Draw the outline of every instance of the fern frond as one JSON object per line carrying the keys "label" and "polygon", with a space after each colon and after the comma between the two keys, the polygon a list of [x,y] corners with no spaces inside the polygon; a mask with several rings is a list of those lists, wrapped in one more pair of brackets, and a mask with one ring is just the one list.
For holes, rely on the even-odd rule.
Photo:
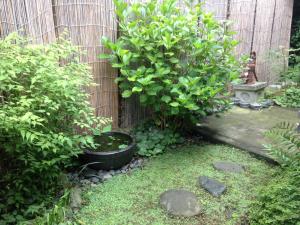
{"label": "fern frond", "polygon": [[270,145],[266,145],[265,147],[269,154],[276,158],[278,162],[285,166],[291,164],[295,166],[296,165],[300,165],[299,158],[300,160],[300,134],[295,130],[295,126],[292,124],[286,122],[282,122],[270,130],[265,133],[266,137],[270,138],[272,142],[272,144]]}

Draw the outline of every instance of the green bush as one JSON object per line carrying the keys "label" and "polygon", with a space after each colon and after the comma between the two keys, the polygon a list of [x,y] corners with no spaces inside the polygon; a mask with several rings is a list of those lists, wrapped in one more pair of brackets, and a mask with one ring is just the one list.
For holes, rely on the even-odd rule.
{"label": "green bush", "polygon": [[281,80],[285,82],[293,82],[297,84],[300,84],[300,56],[296,55],[299,54],[299,50],[290,50],[289,53],[290,53],[289,58],[289,62],[293,61],[293,63],[290,63],[290,64],[286,71],[284,71],[281,75]]}
{"label": "green bush", "polygon": [[42,225],[75,225],[74,221],[73,223],[69,222],[67,217],[68,211],[70,211],[69,207],[70,197],[70,190],[66,190],[64,194],[57,202],[52,208],[52,209],[47,212],[42,216],[37,218],[32,222],[34,223],[28,223],[26,224]]}
{"label": "green bush", "polygon": [[171,121],[173,125],[182,126],[182,119],[193,119],[195,115],[203,115],[217,104],[225,104],[226,101],[219,97],[227,93],[227,83],[238,76],[240,67],[233,54],[233,50],[237,43],[232,37],[232,32],[228,31],[227,24],[221,24],[216,21],[211,14],[204,13],[199,4],[186,3],[185,13],[177,7],[178,0],[166,0],[161,3],[155,0],[144,3],[136,3],[129,5],[122,0],[114,0],[119,21],[120,36],[115,43],[103,37],[102,42],[113,53],[101,55],[101,58],[109,58],[113,67],[120,69],[120,75],[117,79],[123,97],[128,98],[133,95],[139,95],[140,103],[153,109],[156,119],[160,121],[162,128]]}
{"label": "green bush", "polygon": [[283,166],[288,167],[292,167],[296,169],[300,168],[300,134],[296,130],[295,126],[285,122],[282,122],[264,134],[272,141],[272,144],[265,146],[271,156],[272,156]]}
{"label": "green bush", "polygon": [[291,37],[290,44],[291,48],[295,49],[299,49],[300,47],[300,22],[299,18],[295,21],[293,21],[293,27]]}
{"label": "green bush", "polygon": [[300,225],[300,170],[295,170],[287,169],[281,172],[283,173],[277,175],[269,184],[261,189],[258,198],[251,206],[249,213],[250,225]]}
{"label": "green bush", "polygon": [[1,186],[0,193],[0,220],[5,219],[7,223],[16,223],[24,218],[32,218],[43,206],[42,201],[47,195],[51,195],[55,189],[60,175],[63,169],[71,165],[73,157],[77,156],[81,151],[80,146],[93,146],[93,138],[87,133],[95,129],[100,129],[102,125],[108,123],[108,119],[94,117],[94,111],[89,104],[89,96],[83,88],[92,85],[92,77],[88,67],[84,64],[79,63],[79,56],[77,48],[71,45],[68,41],[62,40],[47,46],[29,44],[25,39],[13,34],[0,41],[0,148],[1,152],[0,167]]}
{"label": "green bush", "polygon": [[300,137],[299,133],[295,131],[295,127],[287,123],[281,123],[266,133],[266,136],[272,140],[272,144],[267,146],[267,149],[272,156],[283,166],[283,170],[275,176],[269,184],[261,189],[258,197],[251,207],[249,213],[250,224],[257,225],[300,225]]}
{"label": "green bush", "polygon": [[290,86],[283,90],[283,92],[279,95],[274,97],[274,100],[276,104],[281,106],[284,107],[296,108],[300,108],[300,87],[296,86]]}
{"label": "green bush", "polygon": [[163,130],[160,129],[155,126],[152,126],[147,124],[139,127],[134,131],[137,144],[138,151],[137,153],[142,156],[146,156],[148,157],[157,155],[162,153],[168,148],[176,145],[182,143],[184,139],[179,134],[168,128],[166,128]]}

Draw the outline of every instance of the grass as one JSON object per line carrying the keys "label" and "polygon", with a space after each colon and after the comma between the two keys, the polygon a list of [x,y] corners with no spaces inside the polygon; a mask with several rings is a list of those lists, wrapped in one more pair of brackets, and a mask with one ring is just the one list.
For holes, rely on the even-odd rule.
{"label": "grass", "polygon": [[[142,170],[137,170],[129,174],[116,176],[109,181],[86,192],[85,196],[88,200],[88,204],[78,213],[76,217],[81,224],[96,225],[188,225],[204,225],[236,224],[240,217],[244,215],[251,201],[255,196],[257,187],[261,186],[270,179],[277,168],[257,159],[254,158],[247,153],[227,146],[207,144],[205,145],[194,145],[182,147],[179,149],[170,151],[156,158],[151,159]],[[190,218],[174,217],[167,215],[165,211],[159,206],[159,197],[162,192],[174,188],[183,188],[196,194],[203,209],[203,213],[196,217]],[[197,178],[202,175],[206,175],[215,178],[224,183],[228,186],[228,191],[219,198],[213,197],[201,188],[197,186]],[[241,174],[227,173],[216,171],[211,164],[219,160],[237,162],[246,166],[246,172]],[[228,211],[233,211],[233,215],[229,219],[226,215]]]}

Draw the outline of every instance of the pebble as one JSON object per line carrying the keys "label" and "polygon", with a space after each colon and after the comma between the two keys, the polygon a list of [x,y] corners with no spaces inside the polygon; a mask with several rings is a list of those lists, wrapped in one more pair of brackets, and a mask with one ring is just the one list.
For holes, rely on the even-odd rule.
{"label": "pebble", "polygon": [[87,186],[87,185],[91,186],[95,186],[105,181],[109,180],[114,176],[121,174],[125,174],[129,172],[134,169],[142,167],[146,160],[147,159],[139,158],[135,158],[128,164],[119,169],[106,171],[100,170],[99,171],[88,168],[85,169],[79,176],[78,171],[76,172],[72,172],[67,174],[69,181],[75,184],[78,184],[82,186]]}
{"label": "pebble", "polygon": [[89,180],[92,182],[96,184],[100,182],[102,180],[97,177],[93,177]]}
{"label": "pebble", "polygon": [[252,103],[251,105],[250,103],[250,108],[254,110],[260,110],[262,108],[262,104],[256,103]]}
{"label": "pebble", "polygon": [[104,174],[102,179],[105,181],[111,179],[113,176],[109,173],[105,173],[107,174]]}

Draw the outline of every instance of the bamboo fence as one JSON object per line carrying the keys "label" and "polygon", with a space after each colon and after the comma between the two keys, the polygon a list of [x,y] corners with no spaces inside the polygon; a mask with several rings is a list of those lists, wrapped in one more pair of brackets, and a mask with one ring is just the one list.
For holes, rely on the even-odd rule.
{"label": "bamboo fence", "polygon": [[[34,43],[46,44],[52,42],[66,30],[73,43],[80,47],[88,53],[80,59],[91,66],[95,81],[99,86],[89,90],[91,94],[91,102],[96,111],[97,115],[112,117],[115,126],[120,125],[124,127],[132,126],[149,114],[149,110],[140,107],[138,99],[134,98],[125,101],[120,99],[117,86],[114,81],[118,74],[116,70],[112,69],[107,61],[98,59],[98,55],[106,51],[100,41],[101,36],[107,36],[113,40],[117,39],[117,22],[112,0],[0,0],[0,37],[4,37],[14,31],[30,37]],[[271,82],[275,82],[278,78],[279,71],[273,71],[272,62],[282,66],[276,68],[282,68],[287,62],[280,58],[274,61],[268,59],[270,52],[280,49],[289,47],[290,34],[294,0],[199,0],[202,4],[205,11],[213,13],[217,20],[233,20],[232,29],[236,32],[235,38],[241,42],[236,49],[237,57],[255,50],[257,54],[257,72],[259,80]],[[179,0],[179,7],[184,7],[183,0]],[[129,2],[142,2],[138,0],[125,0]]]}

